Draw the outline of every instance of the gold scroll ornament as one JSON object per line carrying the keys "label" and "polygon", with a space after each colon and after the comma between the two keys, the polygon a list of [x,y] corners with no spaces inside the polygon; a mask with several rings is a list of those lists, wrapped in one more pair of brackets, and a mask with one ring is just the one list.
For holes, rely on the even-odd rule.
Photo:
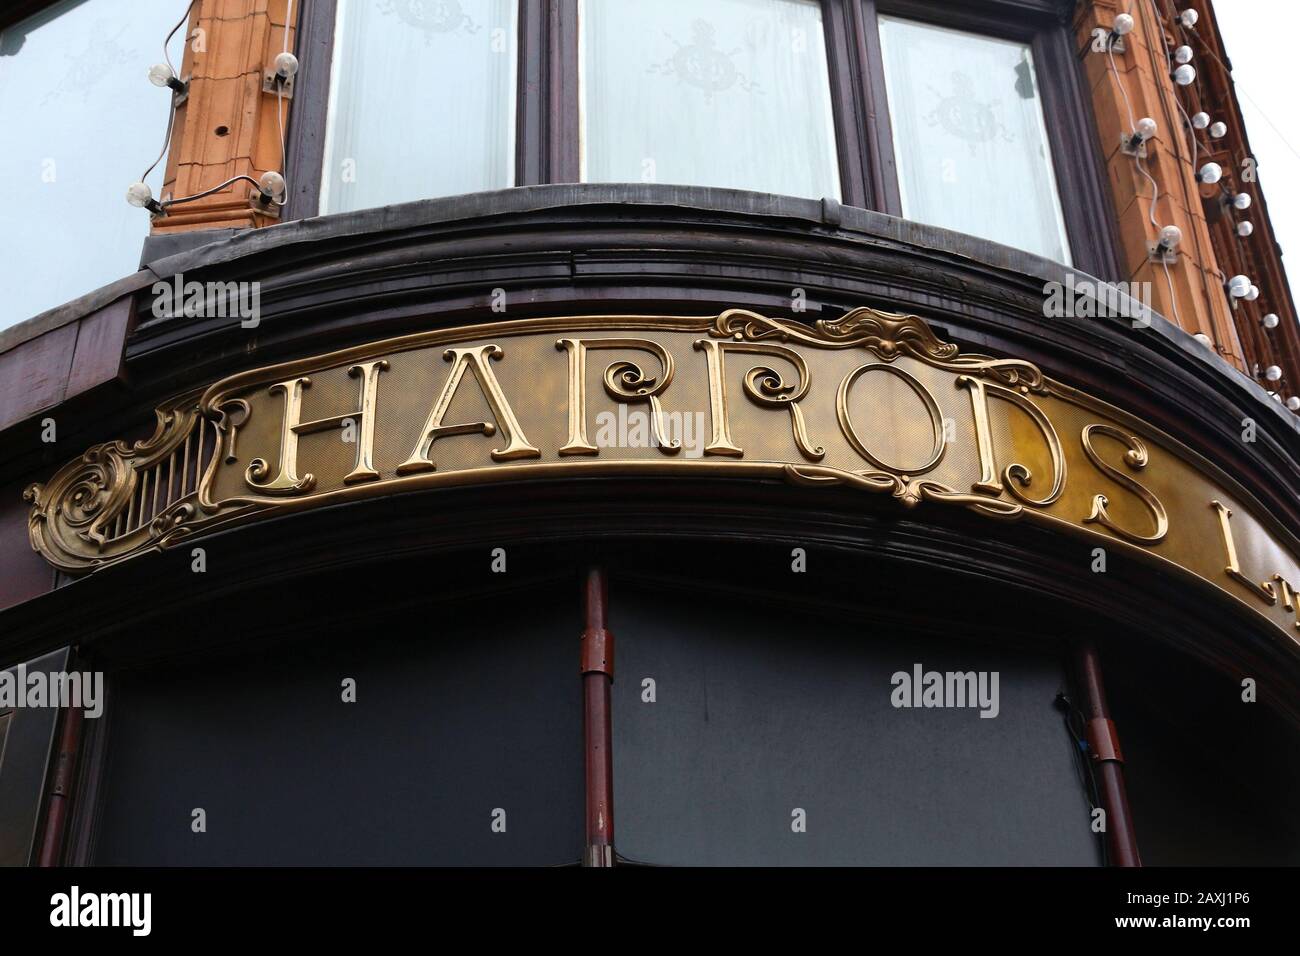
{"label": "gold scroll ornament", "polygon": [[1168,436],[1101,401],[1049,379],[1029,361],[960,353],[917,317],[862,308],[808,325],[735,308],[713,317],[611,316],[529,319],[426,332],[237,374],[159,407],[155,434],[142,442],[98,444],[43,484],[29,487],[31,544],[58,568],[74,573],[94,570],[237,522],[360,498],[442,486],[601,475],[720,476],[778,480],[804,486],[844,486],[889,495],[905,506],[944,502],[998,518],[1027,518],[1179,568],[1263,614],[1299,648],[1300,545],[1228,475]]}

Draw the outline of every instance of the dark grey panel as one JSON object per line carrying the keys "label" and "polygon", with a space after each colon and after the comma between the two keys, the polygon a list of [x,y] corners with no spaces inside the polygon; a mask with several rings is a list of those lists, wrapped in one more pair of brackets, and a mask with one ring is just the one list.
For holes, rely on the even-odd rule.
{"label": "dark grey panel", "polygon": [[[1100,861],[1068,737],[1053,702],[1063,677],[1056,657],[938,642],[721,599],[726,612],[697,610],[677,595],[616,585],[610,598],[618,651],[614,697],[616,842],[620,854],[636,861],[666,864],[950,865],[1095,864]],[[998,670],[1000,716],[981,719],[977,709],[894,709],[890,676],[919,662],[928,670]],[[656,680],[656,703],[642,701],[643,678]],[[806,812],[806,833],[792,832],[794,809]]]}
{"label": "dark grey panel", "polygon": [[[1114,643],[1101,650],[1110,707],[1125,757],[1125,778],[1142,863],[1151,866],[1300,866],[1300,824],[1295,810],[1300,803],[1300,752],[1296,730],[1269,705],[1279,690],[1271,673],[1226,676],[1167,650]],[[1255,677],[1259,699],[1251,704],[1242,700],[1241,677]]]}
{"label": "dark grey panel", "polygon": [[[59,710],[55,707],[0,709],[0,866],[24,866],[28,864],[39,820],[44,786]],[[56,672],[66,669],[68,649],[64,648],[25,663],[28,672]]]}
{"label": "dark grey panel", "polygon": [[[238,655],[119,675],[114,688],[108,759],[95,859],[98,864],[224,865],[233,864],[564,864],[578,861],[582,844],[581,722],[576,607],[517,595],[495,602],[472,601],[476,620],[434,603],[421,619],[405,621],[376,607],[375,623],[322,643],[284,645],[260,652],[245,645]],[[357,703],[345,704],[339,698],[343,677],[357,680]],[[192,809],[206,810],[207,833],[191,832]],[[495,808],[506,810],[506,833],[490,831]],[[409,639],[385,638],[399,627],[408,629]]]}

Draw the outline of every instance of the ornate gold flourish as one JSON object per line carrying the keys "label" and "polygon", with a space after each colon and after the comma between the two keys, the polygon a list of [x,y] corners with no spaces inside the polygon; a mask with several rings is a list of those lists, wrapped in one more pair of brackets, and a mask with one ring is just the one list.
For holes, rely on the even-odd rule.
{"label": "ornate gold flourish", "polygon": [[783,342],[792,340],[820,348],[866,348],[888,363],[905,354],[935,368],[986,377],[1007,386],[1040,393],[1048,391],[1046,381],[1040,369],[1030,362],[1012,359],[997,359],[977,354],[959,354],[959,346],[939,340],[923,319],[913,315],[883,312],[869,307],[859,307],[834,320],[816,320],[811,330],[801,325],[742,309],[726,310],[717,317],[711,332],[715,337],[758,342],[773,339]]}
{"label": "ornate gold flourish", "polygon": [[926,500],[940,501],[965,506],[989,515],[1006,518],[1017,517],[1025,511],[1020,503],[961,492],[935,480],[872,470],[850,471],[827,466],[786,464],[783,471],[785,479],[791,483],[806,486],[821,486],[842,484],[878,493],[888,493],[905,507],[912,508]]}
{"label": "ornate gold flourish", "polygon": [[189,395],[155,409],[155,431],[149,438],[132,443],[116,440],[92,446],[82,456],[60,469],[47,483],[34,483],[24,490],[24,500],[32,504],[28,522],[31,545],[59,569],[73,572],[96,568],[188,531],[185,523],[195,514],[188,501],[194,494],[159,498],[157,484],[165,475],[169,493],[173,487],[183,489],[191,473],[196,483],[198,466],[177,478],[177,453],[194,446],[191,439],[200,420],[196,395]]}
{"label": "ornate gold flourish", "polygon": [[[463,341],[467,330],[448,329],[359,347],[331,356],[308,358],[274,368],[239,373],[210,386],[202,396],[188,395],[159,406],[153,435],[136,443],[116,441],[96,445],[57,472],[48,483],[31,485],[24,494],[31,506],[29,532],[32,545],[57,567],[74,572],[92,570],[146,550],[154,550],[195,531],[256,512],[275,510],[277,504],[251,499],[210,500],[217,469],[238,459],[237,441],[251,411],[239,391],[272,375],[282,380],[311,373],[338,360],[359,362],[408,349]],[[958,346],[941,341],[921,318],[862,307],[833,320],[817,320],[811,327],[734,308],[714,317],[685,318],[625,316],[554,318],[475,327],[476,334],[509,334],[615,328],[707,331],[711,339],[726,338],[738,351],[773,355],[793,362],[798,381],[786,383],[777,370],[758,364],[744,375],[745,396],[762,406],[788,409],[799,453],[815,464],[826,452],[811,440],[798,403],[808,390],[809,374],[802,355],[777,343],[795,342],[821,349],[865,348],[887,363],[904,354],[933,367],[977,375],[1022,392],[1047,390],[1041,371],[1028,362],[959,354]],[[602,377],[607,392],[619,402],[648,402],[661,450],[670,455],[679,448],[667,439],[659,397],[673,379],[672,355],[651,338],[628,337],[562,340],[556,346],[571,350],[570,378],[582,374],[586,349],[624,347],[652,352],[663,370],[655,377],[627,361],[612,364]],[[847,472],[813,465],[791,466],[786,475],[793,481],[846,483],[890,493],[908,507],[924,500],[955,501],[999,516],[1019,513],[1017,504],[959,492],[930,480],[882,471]],[[590,453],[583,410],[578,408],[562,456]],[[739,452],[724,434],[709,447],[715,453]],[[301,506],[309,491],[286,504]]]}

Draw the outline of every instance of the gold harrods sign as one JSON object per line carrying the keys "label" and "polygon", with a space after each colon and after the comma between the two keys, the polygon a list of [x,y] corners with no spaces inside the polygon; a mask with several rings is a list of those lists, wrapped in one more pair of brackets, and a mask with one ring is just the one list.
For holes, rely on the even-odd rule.
{"label": "gold harrods sign", "polygon": [[1108,405],[1049,379],[1029,362],[960,353],[918,318],[862,308],[809,326],[733,308],[715,317],[611,316],[519,320],[422,333],[234,375],[158,409],[156,432],[145,441],[98,444],[43,484],[29,487],[31,542],[53,565],[73,573],[92,570],[240,521],[364,497],[440,486],[586,475],[731,475],[886,493],[908,507],[924,502],[956,504],[993,517],[1039,520],[1170,563],[1264,614],[1300,648],[1300,544],[1222,471],[1165,435]]}

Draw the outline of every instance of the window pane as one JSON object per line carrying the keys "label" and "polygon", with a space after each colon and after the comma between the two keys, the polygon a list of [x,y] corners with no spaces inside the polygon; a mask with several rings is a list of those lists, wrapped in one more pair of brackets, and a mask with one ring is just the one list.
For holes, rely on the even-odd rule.
{"label": "window pane", "polygon": [[652,5],[589,0],[582,5],[581,77],[583,116],[583,180],[595,182],[656,182],[729,187],[818,198],[840,194],[825,45],[819,3],[800,0],[661,0]]}
{"label": "window pane", "polygon": [[369,0],[339,0],[320,208],[322,213],[340,212],[426,198],[507,187],[514,183],[514,152],[517,6],[514,0],[462,0],[458,2],[377,4]]}
{"label": "window pane", "polygon": [[[5,140],[0,155],[0,278],[6,293],[0,316],[2,329],[136,271],[150,223],[146,211],[126,204],[125,193],[155,158],[164,140],[170,92],[151,85],[146,75],[150,65],[161,60],[161,42],[186,12],[184,0],[91,0],[60,3],[0,32],[0,129]],[[185,32],[182,28],[172,47],[171,60],[179,67]],[[161,192],[163,163],[148,178],[156,196]]]}
{"label": "window pane", "polygon": [[880,34],[904,217],[972,234],[1067,263],[1069,254],[1031,52],[1025,44],[890,18],[881,17]]}

